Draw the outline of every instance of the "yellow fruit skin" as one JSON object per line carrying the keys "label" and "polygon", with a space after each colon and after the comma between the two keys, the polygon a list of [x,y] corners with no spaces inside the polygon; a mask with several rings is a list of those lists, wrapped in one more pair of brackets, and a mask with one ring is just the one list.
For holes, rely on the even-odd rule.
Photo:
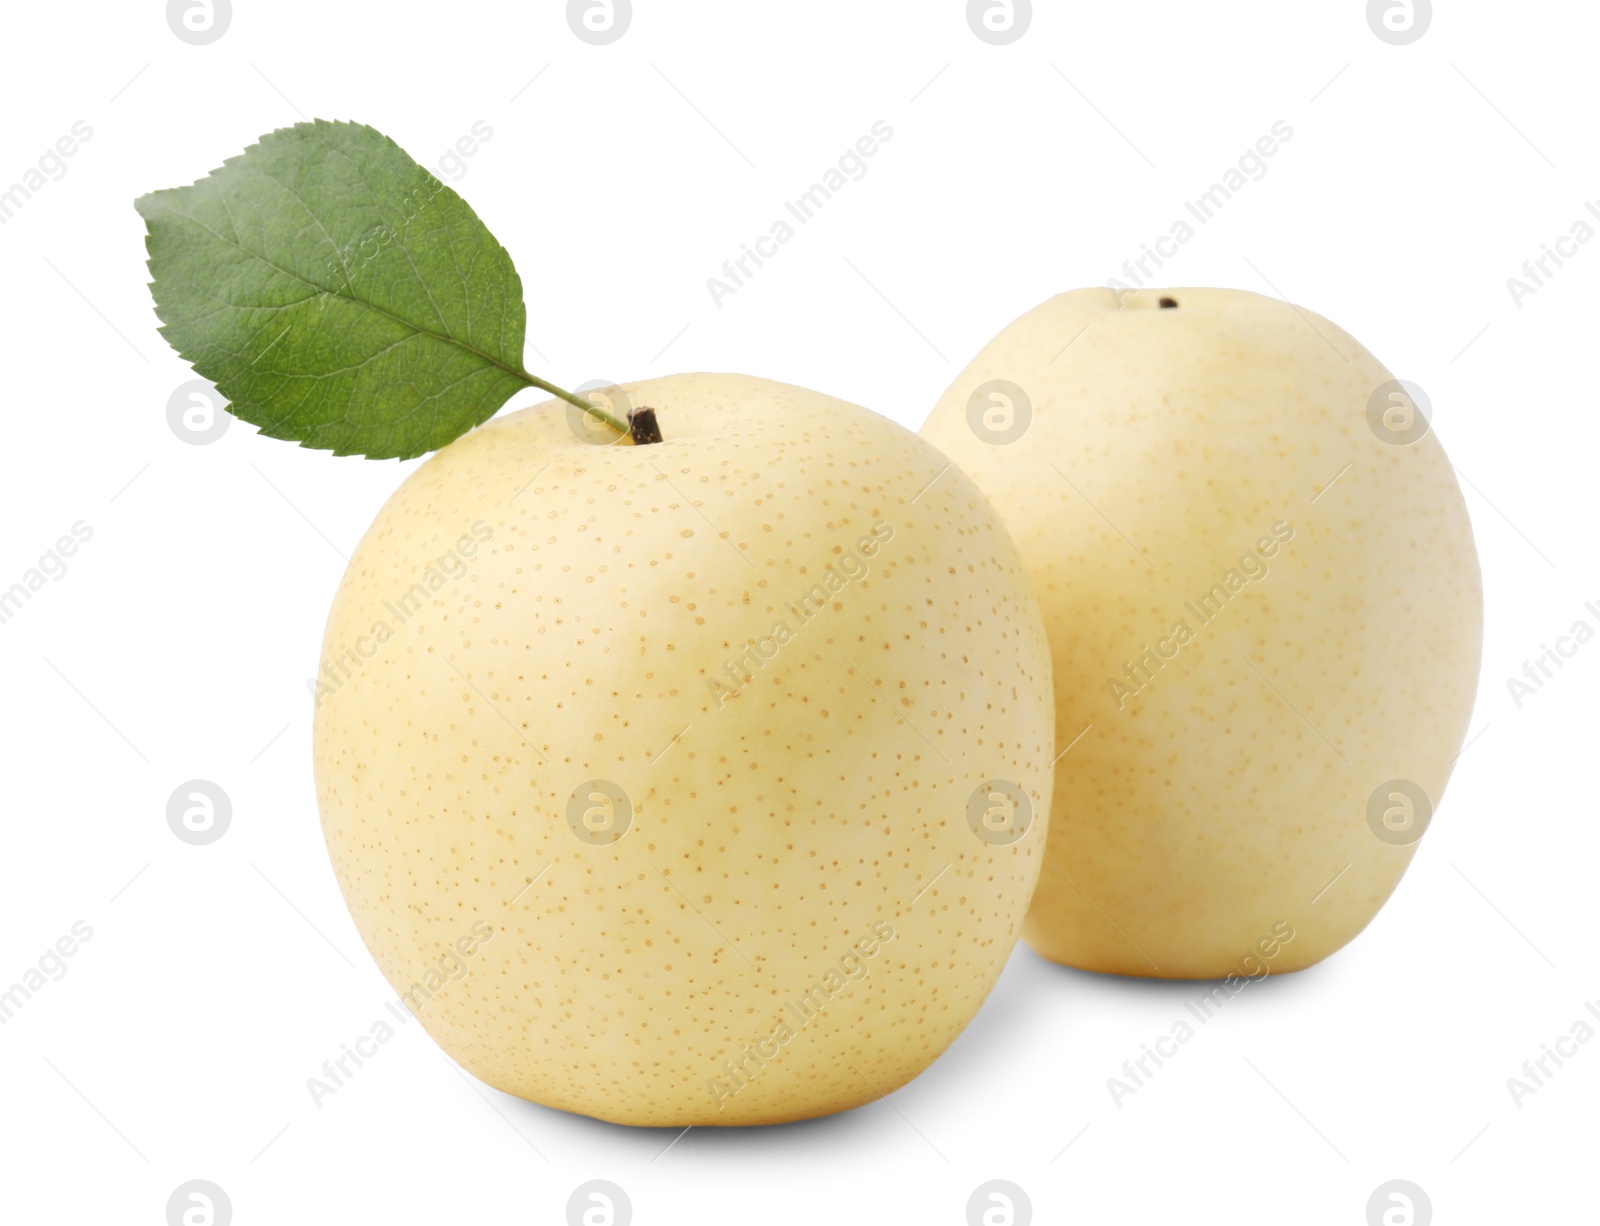
{"label": "yellow fruit skin", "polygon": [[[1368,422],[1369,396],[1392,375],[1347,333],[1313,313],[1245,291],[1183,288],[1118,295],[1097,288],[1060,294],[1014,321],[984,348],[944,394],[921,432],[964,467],[1000,510],[1034,581],[1053,651],[1059,748],[1083,736],[1058,762],[1046,865],[1023,937],[1043,957],[1089,970],[1172,979],[1300,970],[1336,951],[1362,930],[1392,893],[1416,848],[1379,839],[1368,821],[1369,796],[1388,780],[1411,780],[1437,805],[1466,732],[1480,670],[1482,586],[1468,516],[1450,464],[1433,431],[1407,446],[1381,441]],[[1031,399],[1033,418],[1024,437],[1006,446],[979,440],[967,418],[972,391],[992,378],[1013,381]],[[1274,523],[1293,536],[1263,558]],[[1225,595],[1195,606],[1220,580]]]}
{"label": "yellow fruit skin", "polygon": [[[1054,740],[1048,651],[1036,603],[1009,538],[979,490],[918,436],[860,408],[799,388],[736,375],[692,374],[624,386],[634,405],[656,408],[664,444],[597,446],[577,438],[559,401],[508,414],[450,445],[408,477],[365,535],[332,604],[314,730],[315,771],[325,839],[351,915],[384,976],[446,1052],[491,1086],[558,1108],[639,1126],[777,1123],[849,1109],[901,1087],[944,1051],[985,999],[1015,943],[1041,868]],[[1000,847],[969,827],[968,797],[994,777],[1016,782],[1035,811],[1025,835]],[[596,846],[569,826],[569,797],[594,778],[620,785],[634,812],[621,840]],[[723,668],[763,636],[776,654],[732,675]]]}

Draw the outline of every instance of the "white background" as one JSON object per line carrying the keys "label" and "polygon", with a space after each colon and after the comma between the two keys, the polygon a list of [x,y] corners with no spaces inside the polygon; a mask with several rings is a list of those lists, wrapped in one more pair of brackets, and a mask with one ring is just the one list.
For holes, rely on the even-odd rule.
{"label": "white background", "polygon": [[[197,1177],[225,1188],[236,1222],[562,1222],[572,1188],[601,1177],[625,1188],[637,1223],[964,1222],[968,1194],[994,1177],[1021,1185],[1039,1222],[1365,1223],[1371,1191],[1393,1177],[1424,1187],[1438,1223],[1592,1221],[1600,1042],[1516,1106],[1505,1082],[1600,999],[1596,935],[1595,644],[1517,709],[1505,681],[1600,601],[1595,532],[1597,241],[1518,306],[1505,283],[1600,198],[1592,67],[1600,16],[1589,4],[1443,3],[1422,39],[1391,47],[1372,34],[1360,0],[1038,4],[1029,30],[1009,47],[980,42],[957,2],[636,3],[631,28],[609,47],[578,41],[560,3],[380,4],[238,0],[225,35],[202,47],[175,38],[159,2],[7,7],[0,185],[17,178],[80,119],[94,135],[0,230],[8,409],[0,463],[0,587],[9,586],[80,519],[94,536],[0,632],[7,799],[0,904],[0,988],[17,978],[80,919],[95,935],[0,1030],[0,1198],[7,1221],[162,1223],[172,1189]],[[1177,1020],[1200,986],[1106,979],[1046,964],[1020,946],[989,1002],[944,1059],[888,1101],[805,1125],[732,1131],[636,1131],[550,1111],[471,1082],[413,1025],[318,1110],[305,1080],[376,1019],[389,993],[346,914],[321,841],[310,774],[308,677],[345,556],[410,466],[327,457],[233,427],[214,445],[191,446],[167,426],[168,396],[193,374],[156,334],[134,196],[195,179],[265,132],[310,116],[371,122],[430,165],[479,119],[494,129],[456,185],[514,256],[528,291],[528,367],[564,385],[688,370],[741,370],[821,389],[916,427],[958,368],[1003,324],[1053,293],[1113,277],[1279,119],[1295,136],[1161,274],[1164,284],[1237,286],[1288,297],[1336,320],[1432,397],[1435,426],[1461,472],[1486,576],[1487,642],[1473,741],[1406,880],[1368,931],[1320,967],[1251,986],[1135,1096],[1115,1106],[1105,1080]],[[715,306],[705,282],[880,118],[895,134],[853,181],[738,293]],[[191,778],[214,779],[233,799],[232,827],[210,847],[184,845],[166,827],[167,796]]]}

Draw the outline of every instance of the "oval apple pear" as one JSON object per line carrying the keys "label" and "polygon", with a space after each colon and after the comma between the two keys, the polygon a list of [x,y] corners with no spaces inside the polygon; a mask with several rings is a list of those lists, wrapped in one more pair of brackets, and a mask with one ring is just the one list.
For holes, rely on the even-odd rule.
{"label": "oval apple pear", "polygon": [[1042,956],[1080,968],[1138,976],[1205,978],[1301,969],[1337,950],[1363,929],[1397,886],[1443,793],[1472,711],[1482,644],[1482,587],[1468,514],[1421,389],[1395,377],[1349,334],[1311,311],[1242,290],[1080,290],[1055,296],[1001,330],[946,390],[922,431],[987,492],[1011,530],[1040,600],[1053,653],[1059,760],[1045,867],[1023,937]]}

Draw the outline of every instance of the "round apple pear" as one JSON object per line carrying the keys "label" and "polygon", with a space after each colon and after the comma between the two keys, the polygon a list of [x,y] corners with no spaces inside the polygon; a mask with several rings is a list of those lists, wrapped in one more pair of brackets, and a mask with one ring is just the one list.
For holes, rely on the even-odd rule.
{"label": "round apple pear", "polygon": [[511,1094],[611,1121],[656,1126],[776,1123],[850,1109],[900,1088],[946,1049],[984,1001],[1016,941],[1042,866],[1055,742],[1049,653],[1037,604],[1010,537],[978,487],[919,436],[853,405],[795,387],[737,375],[688,374],[623,385],[605,398],[654,410],[656,431],[611,440],[556,400],[501,416],[443,448],[398,488],[362,541],[332,604],[316,695],[315,770],[324,834],[350,913],[386,979],[441,1047],[474,1075]]}
{"label": "round apple pear", "polygon": [[1208,288],[1128,292],[1087,288],[1054,297],[1013,322],[985,346],[942,396],[921,433],[959,463],[991,498],[1011,530],[1040,600],[1053,653],[1058,753],[1046,863],[1023,937],[1043,957],[1088,970],[1168,978],[1208,978],[1302,969],[1337,951],[1369,923],[1396,887],[1443,793],[1469,723],[1480,668],[1482,585],[1468,515],[1421,389],[1396,378],[1348,333],[1308,310],[1249,292]]}

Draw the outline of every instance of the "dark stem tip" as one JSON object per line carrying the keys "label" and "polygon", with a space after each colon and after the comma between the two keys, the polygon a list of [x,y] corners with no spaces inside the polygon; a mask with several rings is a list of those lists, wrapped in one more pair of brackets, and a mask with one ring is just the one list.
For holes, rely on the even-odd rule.
{"label": "dark stem tip", "polygon": [[633,442],[637,445],[660,443],[664,441],[656,416],[656,412],[653,408],[643,407],[629,413],[628,421]]}

